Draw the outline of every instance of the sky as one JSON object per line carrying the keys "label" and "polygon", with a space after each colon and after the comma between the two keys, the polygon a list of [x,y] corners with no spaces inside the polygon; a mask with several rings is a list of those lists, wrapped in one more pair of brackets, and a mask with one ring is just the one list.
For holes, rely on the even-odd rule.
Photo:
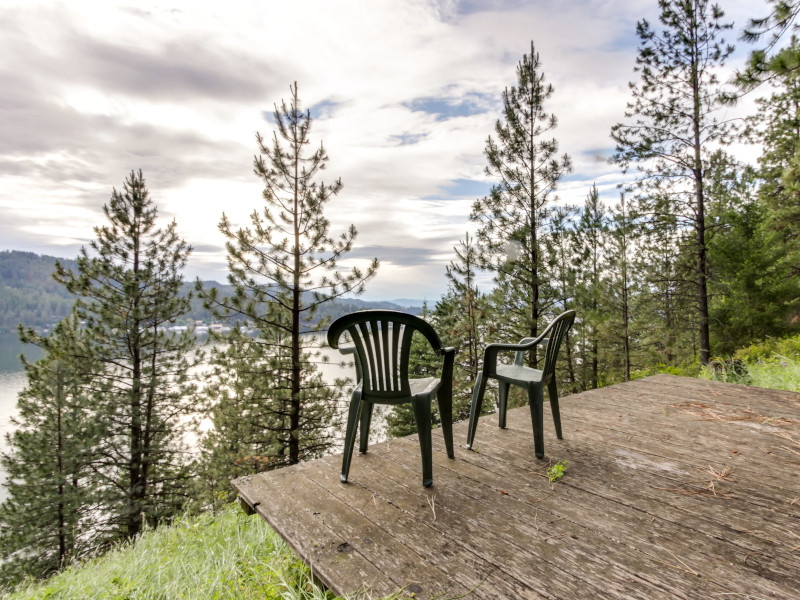
{"label": "sky", "polygon": [[[557,116],[559,151],[571,156],[575,170],[560,182],[557,201],[581,205],[594,182],[607,205],[617,201],[622,174],[607,160],[613,151],[609,128],[623,119],[637,51],[636,22],[643,18],[658,23],[657,0],[372,0],[82,1],[0,0],[0,248],[72,258],[94,238],[93,227],[104,224],[103,206],[132,170],[142,170],[163,224],[175,219],[179,234],[194,248],[184,277],[225,282],[227,270],[223,235],[216,229],[223,212],[236,225],[247,226],[248,214],[262,206],[261,186],[252,169],[256,132],[272,138],[274,105],[289,97],[292,83],[297,82],[302,105],[312,112],[311,145],[323,144],[331,160],[319,181],[342,180],[343,190],[325,207],[334,235],[354,224],[360,235],[343,266],[363,265],[376,256],[382,265],[362,297],[373,301],[412,298],[435,302],[446,290],[445,267],[455,257],[453,247],[475,228],[468,220],[473,200],[487,194],[494,181],[485,174],[484,148],[500,115],[502,90],[516,84],[515,68],[534,43],[546,80],[556,89],[545,108]],[[748,18],[768,14],[764,0],[721,0],[721,6],[735,26],[725,39],[735,43]],[[739,42],[728,69],[739,67],[750,48]],[[481,274],[481,287],[489,288],[490,274]]]}

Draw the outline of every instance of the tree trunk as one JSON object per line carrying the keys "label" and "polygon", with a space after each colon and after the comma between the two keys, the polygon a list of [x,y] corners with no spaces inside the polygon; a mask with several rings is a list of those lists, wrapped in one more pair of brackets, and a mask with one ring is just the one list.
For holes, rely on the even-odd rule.
{"label": "tree trunk", "polygon": [[[300,227],[299,166],[301,147],[298,143],[294,153],[294,190],[293,209],[294,229],[292,306],[291,313],[292,317],[291,330],[291,386],[289,448],[289,464],[297,464],[300,460],[300,442],[299,438],[300,416],[301,367],[300,360],[301,353],[300,344],[300,303],[301,299],[300,278]],[[296,119],[293,124],[293,139],[297,143],[298,137],[297,124]]]}
{"label": "tree trunk", "polygon": [[692,26],[692,35],[695,36],[693,48],[691,82],[694,100],[693,128],[694,158],[695,207],[696,259],[697,289],[698,299],[700,356],[702,366],[708,364],[710,357],[710,342],[707,279],[707,249],[705,237],[703,168],[701,150],[702,146],[701,135],[701,93],[698,66],[700,59],[700,51],[697,40],[697,26]]}
{"label": "tree trunk", "polygon": [[[128,330],[128,335],[134,337],[129,341],[131,351],[132,383],[130,394],[131,420],[130,427],[130,454],[128,462],[129,482],[126,522],[127,528],[126,535],[130,538],[135,537],[141,530],[142,484],[141,480],[142,446],[142,371],[141,342],[139,338],[140,316],[139,306],[140,296],[137,288],[131,309],[132,323]],[[137,234],[133,241],[134,245],[132,275],[138,288],[140,269],[139,239]]]}

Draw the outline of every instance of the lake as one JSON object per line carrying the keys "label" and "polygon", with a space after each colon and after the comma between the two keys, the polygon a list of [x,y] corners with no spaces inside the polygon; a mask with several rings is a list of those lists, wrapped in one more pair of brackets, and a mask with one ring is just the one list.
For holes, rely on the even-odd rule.
{"label": "lake", "polygon": [[[44,354],[40,349],[34,346],[21,344],[16,334],[0,334],[0,451],[6,451],[8,447],[6,437],[14,428],[11,420],[17,413],[16,407],[17,395],[24,388],[26,381],[25,375],[19,357],[23,352],[29,360],[36,360]],[[6,496],[4,482],[5,472],[0,468],[0,501],[4,500]]]}
{"label": "lake", "polygon": [[[17,413],[16,406],[17,396],[24,388],[27,381],[18,356],[23,352],[28,360],[36,360],[44,354],[35,346],[24,346],[20,343],[16,334],[0,334],[0,451],[6,451],[8,447],[6,435],[14,430],[11,420]],[[340,365],[342,357],[336,349],[324,348],[320,350],[323,356],[328,358],[329,363],[318,365],[324,379],[332,383],[335,378],[354,377],[356,371],[351,367],[344,367]],[[384,411],[378,410],[371,432],[378,439],[385,437]],[[5,499],[5,472],[0,469],[0,502]],[[343,399],[344,404],[348,399]]]}

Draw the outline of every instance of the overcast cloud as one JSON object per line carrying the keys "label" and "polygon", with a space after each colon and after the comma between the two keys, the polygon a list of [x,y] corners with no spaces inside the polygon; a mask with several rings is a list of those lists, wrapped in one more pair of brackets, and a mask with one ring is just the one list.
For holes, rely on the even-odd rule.
{"label": "overcast cloud", "polygon": [[[425,298],[434,301],[445,291],[444,267],[453,257],[452,247],[472,228],[467,219],[474,199],[485,194],[493,182],[485,177],[483,149],[500,113],[502,89],[515,84],[515,67],[534,41],[547,79],[556,88],[547,108],[558,116],[560,151],[571,155],[576,169],[559,187],[560,201],[580,204],[595,181],[606,203],[616,202],[621,174],[606,161],[612,150],[609,128],[622,119],[637,50],[635,23],[642,18],[657,21],[657,0],[332,0],[192,2],[168,1],[0,2],[0,249],[18,249],[73,258],[93,237],[92,227],[103,223],[102,206],[131,170],[141,168],[163,219],[175,219],[184,238],[196,248],[185,276],[225,281],[224,240],[216,228],[223,211],[241,225],[261,201],[259,182],[251,171],[256,131],[270,137],[273,106],[289,96],[289,85],[297,80],[302,101],[315,119],[311,141],[324,144],[331,159],[325,177],[342,179],[345,188],[326,210],[335,234],[354,223],[360,234],[350,260],[363,263],[376,255],[382,262],[378,277],[367,287],[366,299]],[[747,18],[768,14],[764,1],[722,0],[721,5],[736,26],[728,41],[735,42]],[[740,44],[734,69],[748,49]]]}

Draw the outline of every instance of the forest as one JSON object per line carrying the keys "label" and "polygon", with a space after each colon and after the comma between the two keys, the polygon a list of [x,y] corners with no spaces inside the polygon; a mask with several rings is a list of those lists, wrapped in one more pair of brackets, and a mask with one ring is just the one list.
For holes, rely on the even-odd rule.
{"label": "forest", "polygon": [[[20,324],[40,330],[51,329],[71,312],[77,298],[53,279],[56,261],[60,262],[67,268],[74,269],[77,264],[74,260],[14,250],[0,251],[0,333],[15,333]],[[372,302],[356,298],[334,301],[316,316],[316,320],[334,318],[363,308],[386,308],[415,313],[419,311],[414,307],[402,307],[390,302]],[[205,308],[199,299],[193,299],[189,311],[175,320],[174,325],[184,325],[188,319],[208,323],[213,322],[214,316]],[[214,281],[203,281],[203,287],[216,288],[226,295],[231,292],[227,285]],[[188,297],[195,283],[184,282],[180,293]],[[226,320],[226,324],[235,324],[235,319]],[[313,327],[313,321],[308,327]]]}
{"label": "forest", "polygon": [[[13,586],[25,578],[42,578],[187,513],[219,508],[233,500],[229,479],[318,457],[336,450],[340,403],[353,381],[324,381],[319,368],[321,358],[304,333],[324,331],[331,318],[364,305],[358,299],[380,268],[379,256],[362,267],[339,268],[358,241],[356,226],[334,233],[324,211],[343,188],[340,179],[321,181],[329,156],[312,134],[313,115],[302,110],[297,83],[275,107],[273,133],[257,136],[253,168],[264,194],[247,227],[234,226],[223,214],[217,226],[227,239],[228,282],[223,286],[182,279],[192,249],[171,224],[161,228],[142,171],[132,170],[104,208],[106,222],[74,261],[58,260],[51,281],[46,258],[11,252],[0,254],[4,327],[13,312],[22,323],[21,340],[43,348],[44,358],[25,364],[27,379],[8,453],[1,456],[10,497],[0,506],[0,585]],[[537,336],[556,315],[571,309],[579,315],[564,341],[557,369],[559,390],[565,395],[659,372],[693,375],[717,363],[737,374],[735,355],[752,344],[796,340],[800,329],[800,43],[792,34],[800,3],[774,0],[770,16],[751,21],[744,37],[758,47],[730,82],[717,76],[734,50],[725,37],[736,37],[720,8],[704,0],[659,0],[659,23],[638,22],[639,49],[627,109],[609,133],[616,149],[612,161],[630,178],[613,203],[603,203],[595,187],[586,190],[585,204],[571,207],[557,200],[558,183],[573,169],[569,155],[560,153],[551,86],[533,41],[517,65],[516,78],[501,94],[503,108],[484,146],[486,176],[494,183],[488,196],[476,198],[445,273],[447,292],[422,310],[447,345],[458,346],[454,383],[454,419],[465,419],[485,345]],[[197,318],[239,324],[208,350],[197,348],[193,331],[168,331],[167,325]],[[741,121],[726,120],[726,108],[754,89],[762,91],[755,113]],[[410,364],[415,375],[424,376],[433,368],[429,348],[417,343]],[[390,435],[407,434],[414,418],[400,407],[389,416]],[[741,164],[730,151],[733,143],[754,144],[761,152],[756,164]],[[480,290],[475,283],[478,270],[492,273],[493,287]],[[22,283],[35,279],[40,303],[32,303]],[[536,368],[541,358],[532,352],[527,363]],[[190,451],[185,440],[197,435],[197,447]]]}

